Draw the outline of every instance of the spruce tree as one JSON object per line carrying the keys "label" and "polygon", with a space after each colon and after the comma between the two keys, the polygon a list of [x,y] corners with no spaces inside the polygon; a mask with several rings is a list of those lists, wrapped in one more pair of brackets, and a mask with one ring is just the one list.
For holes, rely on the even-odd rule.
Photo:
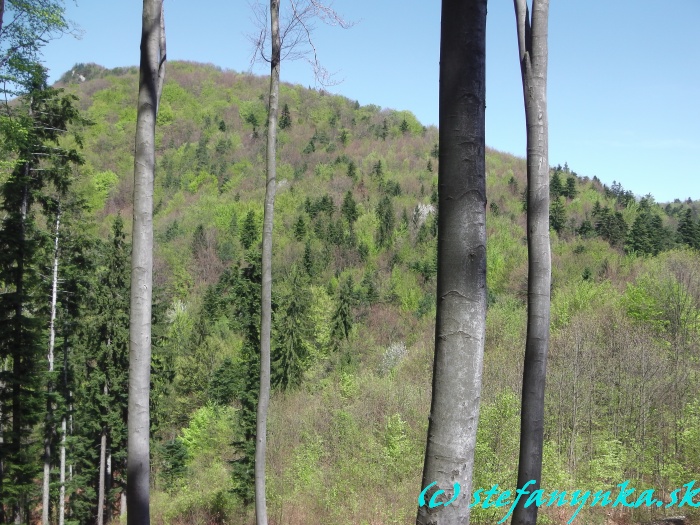
{"label": "spruce tree", "polygon": [[566,212],[562,199],[558,197],[552,199],[550,208],[549,221],[550,227],[555,230],[557,234],[561,234],[566,224]]}
{"label": "spruce tree", "polygon": [[698,226],[692,218],[692,211],[689,207],[683,214],[678,224],[677,233],[677,241],[680,243],[696,249],[699,247],[699,239],[700,235]]}
{"label": "spruce tree", "polygon": [[563,195],[569,199],[573,199],[576,197],[577,193],[576,185],[576,181],[575,177],[571,176],[567,178],[565,187],[563,190]]}
{"label": "spruce tree", "polygon": [[[81,333],[81,343],[76,350],[75,372],[79,382],[77,396],[82,401],[76,413],[76,431],[78,443],[78,460],[75,482],[82,488],[76,496],[75,511],[85,519],[100,521],[99,511],[106,507],[109,516],[109,500],[100,501],[98,497],[106,498],[107,488],[116,480],[122,492],[126,490],[126,473],[129,349],[129,311],[130,269],[129,262],[130,246],[126,243],[123,220],[117,216],[112,227],[112,236],[108,245],[102,248],[102,263],[87,299],[87,310],[83,317]],[[105,462],[109,455],[114,467],[108,479],[105,469]]]}
{"label": "spruce tree", "polygon": [[384,247],[390,245],[395,223],[395,219],[393,207],[391,199],[389,196],[384,196],[380,201],[377,207],[376,212],[379,222],[379,226],[377,234],[377,245],[380,247]]}
{"label": "spruce tree", "polygon": [[259,237],[259,233],[257,225],[254,211],[252,209],[246,214],[240,235],[240,239],[241,243],[246,250],[250,249]]}
{"label": "spruce tree", "polygon": [[342,204],[341,209],[341,213],[345,218],[348,222],[351,228],[358,218],[359,214],[356,203],[352,195],[352,191],[347,191]]}
{"label": "spruce tree", "polygon": [[353,325],[352,307],[354,302],[354,285],[351,275],[338,287],[336,302],[336,308],[332,318],[333,324],[332,329],[333,343],[337,349],[342,338],[349,339],[349,335]]}
{"label": "spruce tree", "polygon": [[559,173],[555,171],[551,179],[550,184],[550,195],[552,199],[555,199],[563,194],[563,188],[561,180]]}
{"label": "spruce tree", "polygon": [[281,299],[281,305],[275,317],[275,344],[272,355],[273,360],[272,379],[274,385],[279,387],[283,390],[293,387],[298,386],[301,382],[309,351],[312,328],[309,312],[311,304],[311,299],[308,280],[294,266],[288,279],[285,284],[287,288]]}
{"label": "spruce tree", "polygon": [[37,443],[29,438],[32,427],[42,419],[46,405],[44,359],[46,330],[49,325],[44,302],[38,266],[46,236],[41,233],[37,224],[37,204],[47,211],[54,202],[52,195],[65,195],[70,185],[71,168],[83,162],[76,149],[61,147],[61,140],[71,123],[85,123],[75,105],[76,97],[48,87],[46,69],[34,63],[27,68],[28,79],[25,85],[26,95],[20,99],[17,105],[9,109],[13,114],[0,120],[1,131],[5,139],[2,146],[7,156],[14,160],[12,171],[0,190],[3,220],[0,232],[0,280],[8,290],[0,296],[0,361],[9,364],[9,369],[0,371],[0,411],[4,417],[11,417],[12,425],[3,429],[3,439],[0,445],[0,521],[7,519],[22,522],[29,521],[28,511],[32,506],[34,480],[38,475],[40,453],[36,449]]}
{"label": "spruce tree", "polygon": [[280,129],[286,129],[291,127],[292,123],[291,116],[288,104],[285,103],[283,107],[279,121],[279,125]]}

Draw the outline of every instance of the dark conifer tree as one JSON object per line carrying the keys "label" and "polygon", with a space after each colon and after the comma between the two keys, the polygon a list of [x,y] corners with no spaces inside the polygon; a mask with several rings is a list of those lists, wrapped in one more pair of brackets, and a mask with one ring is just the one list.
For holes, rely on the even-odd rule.
{"label": "dark conifer tree", "polygon": [[246,215],[243,224],[240,235],[240,239],[241,243],[246,250],[251,248],[251,246],[259,239],[259,234],[254,211],[250,210]]}
{"label": "dark conifer tree", "polygon": [[563,195],[569,199],[573,199],[577,196],[576,181],[575,177],[569,176],[566,181],[566,185],[563,190]]}
{"label": "dark conifer tree", "polygon": [[286,284],[287,289],[280,301],[280,307],[275,316],[275,345],[273,349],[273,384],[284,390],[293,387],[298,386],[301,382],[308,354],[309,343],[312,333],[309,311],[311,304],[311,298],[307,281],[294,265]]}
{"label": "dark conifer tree", "polygon": [[692,210],[688,207],[681,217],[678,224],[677,233],[677,241],[680,243],[696,249],[700,246],[699,242],[700,234],[700,230],[692,217]]}
{"label": "dark conifer tree", "polygon": [[38,443],[28,438],[32,427],[42,419],[46,405],[45,388],[44,344],[48,319],[41,311],[46,312],[38,267],[42,246],[48,238],[41,234],[35,221],[38,203],[45,211],[55,202],[50,195],[65,195],[70,185],[71,168],[83,161],[76,149],[61,147],[60,142],[70,123],[84,123],[75,104],[76,97],[48,87],[46,70],[41,65],[27,65],[28,79],[24,87],[26,94],[12,110],[13,118],[2,120],[5,152],[15,160],[13,170],[0,190],[2,198],[0,208],[4,217],[0,231],[0,280],[8,289],[0,297],[0,360],[9,364],[9,369],[0,371],[0,410],[4,418],[11,417],[13,423],[4,429],[0,449],[0,521],[10,519],[16,522],[27,522],[34,495],[33,485],[38,473],[40,453],[35,448]]}
{"label": "dark conifer tree", "polygon": [[353,325],[352,307],[354,302],[354,285],[351,275],[338,287],[335,311],[333,315],[333,325],[332,332],[334,344],[338,346],[343,338],[347,340]]}
{"label": "dark conifer tree", "polygon": [[555,172],[551,178],[550,185],[550,198],[555,199],[563,194],[564,189],[562,185],[561,179],[558,172]]}
{"label": "dark conifer tree", "polygon": [[[74,481],[80,489],[76,495],[74,505],[75,513],[88,521],[97,520],[99,510],[109,515],[111,506],[108,497],[109,489],[115,481],[122,491],[126,491],[126,468],[128,404],[129,336],[130,247],[125,240],[123,220],[119,216],[114,221],[110,243],[103,247],[102,263],[89,293],[81,330],[81,344],[76,348],[75,371],[78,383],[76,396],[82,401],[75,414],[76,452],[78,461]],[[109,477],[106,470],[107,457],[113,466]]]}
{"label": "dark conifer tree", "polygon": [[558,197],[552,199],[550,208],[549,221],[550,227],[555,230],[557,234],[561,234],[566,224],[566,212],[562,199]]}
{"label": "dark conifer tree", "polygon": [[341,213],[345,218],[352,229],[353,225],[358,218],[359,214],[356,203],[352,195],[352,191],[348,191],[345,196],[341,208]]}
{"label": "dark conifer tree", "polygon": [[395,219],[393,207],[391,199],[389,196],[384,196],[380,201],[377,207],[376,211],[379,222],[379,226],[377,234],[377,245],[380,247],[384,247],[390,244],[395,224]]}
{"label": "dark conifer tree", "polygon": [[291,127],[292,123],[291,116],[288,104],[285,103],[283,107],[279,121],[279,125],[280,129],[286,129]]}
{"label": "dark conifer tree", "polygon": [[294,236],[297,241],[302,241],[306,235],[306,223],[304,220],[303,216],[299,216],[295,224],[294,229]]}

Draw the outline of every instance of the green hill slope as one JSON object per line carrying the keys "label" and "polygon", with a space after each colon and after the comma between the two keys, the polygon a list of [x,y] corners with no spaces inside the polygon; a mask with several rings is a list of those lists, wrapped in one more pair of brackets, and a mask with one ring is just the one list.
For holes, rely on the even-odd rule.
{"label": "green hill slope", "polygon": [[[282,524],[323,523],[346,524],[413,523],[430,405],[436,268],[437,128],[422,126],[410,112],[389,110],[285,83],[279,92],[282,111],[273,249],[273,269],[276,376],[290,387],[273,394],[269,427],[270,522]],[[700,468],[700,399],[697,395],[700,333],[700,258],[695,250],[700,242],[695,203],[655,204],[652,198],[636,199],[617,184],[610,188],[557,166],[553,173],[552,240],[553,267],[552,338],[548,381],[544,488],[563,490],[606,490],[629,478],[631,486],[669,491],[692,480]],[[241,299],[251,290],[262,221],[267,79],[205,65],[177,62],[169,64],[158,120],[155,192],[156,284],[167,310],[166,341],[156,353],[168,364],[172,381],[156,405],[154,523],[252,523],[252,509],[243,506],[245,483],[238,470],[246,450],[230,444],[245,435],[246,378],[256,359],[248,349],[251,309]],[[487,151],[488,310],[485,371],[474,487],[514,489],[518,451],[520,379],[524,349],[527,261],[522,194],[526,187],[525,160],[491,150]],[[116,213],[130,222],[138,72],[136,68],[106,70],[94,65],[78,65],[61,82],[80,97],[83,110],[96,124],[85,132],[85,164],[80,186],[105,237]],[[473,508],[474,523],[495,523],[506,514],[504,509]],[[547,523],[566,523],[574,509],[544,508]],[[604,523],[605,509],[582,510],[579,522]],[[635,517],[650,517],[647,507],[639,507]]]}

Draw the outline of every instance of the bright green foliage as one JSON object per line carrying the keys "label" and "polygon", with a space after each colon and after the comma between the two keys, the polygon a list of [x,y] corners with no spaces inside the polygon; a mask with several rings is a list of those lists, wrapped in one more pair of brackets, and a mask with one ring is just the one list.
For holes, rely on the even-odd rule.
{"label": "bright green foliage", "polygon": [[[280,134],[279,215],[274,254],[273,347],[278,377],[301,386],[274,393],[269,414],[269,508],[279,522],[353,524],[410,522],[414,514],[429,403],[435,307],[436,212],[413,214],[417,206],[437,205],[437,177],[424,169],[428,160],[437,172],[437,129],[418,125],[407,115],[284,84],[279,105],[294,108],[294,125]],[[265,144],[251,140],[250,113],[262,131],[266,108],[258,97],[266,88],[261,78],[194,64],[172,63],[164,92],[155,200],[156,274],[170,304],[168,334],[161,358],[154,353],[154,379],[176,375],[172,387],[160,389],[155,401],[153,518],[162,523],[252,523],[252,510],[242,504],[252,500],[252,469],[258,377],[259,285],[255,278],[263,186],[259,184]],[[630,478],[635,487],[654,485],[665,491],[683,485],[698,464],[695,400],[700,318],[696,311],[698,260],[691,250],[638,258],[619,250],[630,236],[615,237],[615,226],[632,225],[643,210],[618,184],[603,194],[601,182],[575,178],[575,199],[569,195],[571,172],[555,168],[564,184],[560,198],[567,215],[563,236],[553,236],[553,307],[542,486],[565,490],[590,488]],[[499,204],[488,213],[488,309],[483,397],[475,487],[515,488],[519,383],[517,348],[524,349],[527,281],[526,235],[519,197],[526,169],[525,160],[489,150],[487,156],[489,202]],[[135,69],[95,72],[96,79],[70,85],[101,122],[86,133],[86,198],[94,209],[100,233],[108,237],[104,217],[129,205],[130,182],[125,177],[132,168]],[[94,476],[72,497],[75,521],[94,522],[96,460],[80,464],[82,441],[97,450],[98,428],[88,440],[76,433],[69,448],[75,475],[89,471]],[[216,239],[215,270],[202,280],[192,246]],[[68,371],[78,364],[80,342],[66,312],[58,349],[70,348]],[[663,228],[673,228],[696,203],[673,203],[667,216],[651,201],[648,214],[661,216]],[[399,216],[381,247],[379,203],[387,197]],[[473,508],[473,523],[493,524],[503,517],[506,510]],[[307,333],[293,320],[306,291],[310,296]],[[90,295],[67,281],[61,301]],[[622,510],[620,520],[650,522],[655,516]],[[550,523],[566,522],[562,509],[541,509]],[[603,523],[602,509],[592,509],[577,522]],[[249,210],[254,220],[247,233],[248,255],[241,238]],[[92,178],[113,172],[104,188],[93,188]],[[193,456],[178,437],[192,436],[197,429]],[[300,284],[292,286],[289,269],[298,264]],[[4,174],[10,174],[15,157],[5,154]],[[349,190],[358,216],[351,222]],[[401,348],[395,361],[388,359],[389,349]],[[82,401],[74,397],[76,425]],[[84,307],[79,317],[92,318],[95,313]],[[387,120],[387,139],[381,140],[383,119]],[[381,158],[381,177],[371,174]],[[121,476],[118,463],[112,462],[116,480]],[[85,277],[95,278],[100,272],[87,269]],[[103,256],[86,257],[103,266]],[[8,134],[24,131],[8,124]],[[402,119],[411,129],[402,136]]]}
{"label": "bright green foliage", "polygon": [[[4,86],[3,91],[11,95],[22,94],[34,75],[33,69],[39,61],[41,48],[52,38],[70,30],[69,22],[64,18],[63,1],[47,0],[8,0],[2,3],[3,12],[0,18],[2,25],[0,29],[0,78]],[[8,91],[8,84],[15,88]]]}
{"label": "bright green foliage", "polygon": [[407,435],[409,428],[407,422],[401,418],[401,414],[395,413],[387,418],[384,433],[384,455],[389,466],[389,470],[396,478],[400,479],[404,473],[409,472],[414,462],[420,459],[416,457],[415,451]]}

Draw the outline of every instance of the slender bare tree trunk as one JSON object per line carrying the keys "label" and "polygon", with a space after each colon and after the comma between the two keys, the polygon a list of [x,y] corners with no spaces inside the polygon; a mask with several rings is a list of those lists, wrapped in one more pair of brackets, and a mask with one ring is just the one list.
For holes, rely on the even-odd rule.
{"label": "slender bare tree trunk", "polygon": [[255,505],[257,525],[267,525],[265,469],[266,465],[266,425],[270,394],[271,313],[271,299],[272,277],[271,273],[272,257],[272,243],[274,204],[276,188],[276,145],[278,118],[281,45],[279,22],[280,0],[270,0],[271,40],[272,46],[267,138],[266,183],[262,244],[261,344],[260,369],[260,389],[257,409],[255,467]]}
{"label": "slender bare tree trunk", "polygon": [[66,433],[67,427],[65,414],[62,418],[61,425],[62,434],[61,438],[60,455],[60,480],[59,503],[59,525],[64,525],[65,519],[65,489],[66,455]]}
{"label": "slender bare tree trunk", "polygon": [[[51,449],[51,444],[53,432],[53,406],[51,400],[51,380],[50,378],[47,386],[48,392],[46,423],[44,446],[44,464],[43,483],[42,506],[42,525],[49,525],[50,491]],[[48,365],[49,373],[53,372],[54,368],[55,327],[58,281],[58,268],[60,213],[60,207],[56,219],[53,269],[52,284],[52,294],[50,312],[49,343],[48,354]]]}
{"label": "slender bare tree trunk", "polygon": [[[103,425],[101,434],[100,447],[99,481],[98,496],[97,525],[104,525],[104,520],[105,487],[106,473],[106,460],[107,438],[107,430],[106,425]],[[105,381],[103,392],[106,398],[108,394],[108,386]]]}
{"label": "slender bare tree trunk", "polygon": [[[527,129],[527,169],[528,191],[527,228],[528,250],[528,316],[526,346],[523,379],[519,465],[517,487],[521,488],[532,479],[535,483],[527,488],[531,491],[539,489],[541,481],[544,425],[544,400],[547,356],[549,343],[550,313],[551,260],[549,230],[549,188],[548,131],[546,93],[548,48],[547,43],[549,0],[533,0],[533,12],[531,17],[525,0],[514,0]],[[538,510],[537,505],[523,506],[527,498],[521,498],[513,514],[512,525],[535,525]]]}
{"label": "slender bare tree trunk", "polygon": [[128,506],[127,519],[128,525],[149,525],[150,477],[149,439],[150,421],[149,401],[150,393],[151,341],[152,274],[153,266],[153,186],[155,167],[155,129],[157,112],[164,74],[165,54],[165,38],[162,0],[143,0],[143,7],[139,91],[135,148],[134,177],[134,209],[131,279],[129,379],[128,422],[128,455],[127,478]]}
{"label": "slender bare tree trunk", "polygon": [[[442,0],[440,67],[438,249],[437,306],[432,396],[422,487],[435,483],[425,496],[425,505],[418,507],[417,525],[469,524],[473,464],[479,411],[485,331],[486,297],[485,72],[486,0]],[[454,499],[449,505],[430,508],[430,500],[444,503]],[[456,494],[457,482],[461,488],[460,494]]]}
{"label": "slender bare tree trunk", "polygon": [[106,454],[106,462],[105,485],[106,505],[105,503],[106,510],[106,514],[104,518],[104,523],[109,524],[111,520],[112,514],[112,507],[110,501],[109,494],[111,490],[112,486],[112,463],[111,446],[108,446]]}

